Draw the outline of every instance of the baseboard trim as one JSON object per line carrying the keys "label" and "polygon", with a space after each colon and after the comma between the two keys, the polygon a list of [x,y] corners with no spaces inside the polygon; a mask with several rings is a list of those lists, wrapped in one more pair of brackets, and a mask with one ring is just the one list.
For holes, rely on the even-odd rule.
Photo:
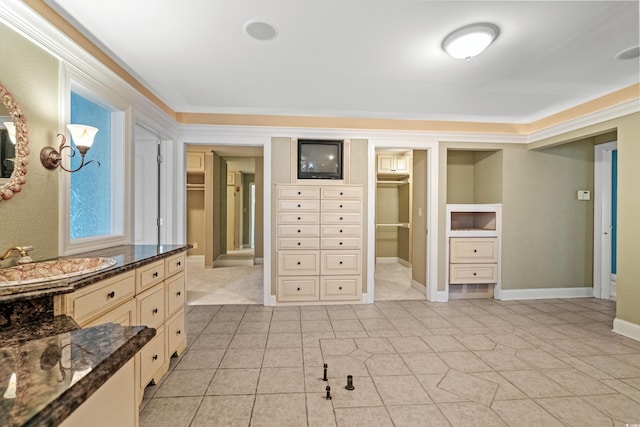
{"label": "baseboard trim", "polygon": [[617,333],[633,340],[640,341],[640,325],[617,318],[615,318],[613,324],[613,332]]}
{"label": "baseboard trim", "polygon": [[257,265],[263,265],[264,263],[264,258],[254,258],[254,264]]}
{"label": "baseboard trim", "polygon": [[494,298],[502,300],[517,300],[540,299],[571,298],[579,298],[594,297],[594,291],[592,287],[573,287],[571,288],[547,288],[525,289],[515,289],[511,290],[507,289],[501,289],[495,293]]}
{"label": "baseboard trim", "polygon": [[426,295],[426,287],[418,282],[414,280],[411,280],[411,287],[416,290],[420,292],[424,295]]}
{"label": "baseboard trim", "polygon": [[610,298],[615,301],[617,300],[617,282],[613,281],[612,281],[610,285]]}
{"label": "baseboard trim", "polygon": [[[427,299],[431,302],[448,302],[449,300],[449,295],[447,291],[435,291],[437,292],[431,294],[427,296]],[[428,298],[431,297],[431,299]]]}
{"label": "baseboard trim", "polygon": [[190,255],[188,256],[187,257],[187,262],[196,262],[203,263],[204,261],[204,255]]}

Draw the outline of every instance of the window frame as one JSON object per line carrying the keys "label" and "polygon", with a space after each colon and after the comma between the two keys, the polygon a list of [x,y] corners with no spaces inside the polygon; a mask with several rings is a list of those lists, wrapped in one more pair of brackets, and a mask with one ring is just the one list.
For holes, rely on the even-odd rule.
{"label": "window frame", "polygon": [[[111,149],[112,168],[111,181],[111,226],[112,234],[100,236],[71,239],[70,206],[71,191],[70,186],[70,173],[63,171],[59,172],[60,197],[59,202],[59,254],[69,255],[121,245],[131,244],[132,234],[132,188],[126,184],[131,182],[132,171],[131,164],[132,139],[131,135],[132,107],[123,105],[117,94],[102,85],[67,70],[67,77],[64,83],[61,111],[62,115],[59,126],[67,136],[66,125],[70,123],[71,111],[71,91],[112,112],[111,129],[112,140]],[[65,150],[63,157],[64,166],[69,167],[69,160]],[[91,157],[91,150],[88,151],[86,160],[99,160]],[[96,163],[86,167],[98,167]]]}

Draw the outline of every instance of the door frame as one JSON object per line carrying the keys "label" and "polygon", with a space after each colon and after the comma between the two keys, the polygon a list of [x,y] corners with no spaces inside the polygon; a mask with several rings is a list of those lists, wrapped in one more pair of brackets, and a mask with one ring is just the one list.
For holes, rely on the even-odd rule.
{"label": "door frame", "polygon": [[612,152],[617,149],[617,141],[594,145],[594,228],[593,281],[594,297],[602,299],[610,299],[615,296],[615,288],[612,293],[611,278],[611,255],[612,251],[610,230],[612,226],[611,210],[612,196],[611,192],[612,180]]}
{"label": "door frame", "polygon": [[369,214],[367,230],[368,230],[367,259],[367,293],[363,297],[363,302],[374,303],[375,281],[375,262],[376,222],[375,218],[376,206],[376,180],[377,172],[376,151],[386,149],[426,150],[428,158],[428,183],[425,187],[427,204],[427,235],[426,254],[427,282],[425,286],[426,297],[427,301],[446,301],[447,296],[437,291],[438,275],[438,177],[439,146],[438,141],[431,139],[405,139],[399,138],[394,140],[371,137],[369,141],[368,184],[367,207]]}

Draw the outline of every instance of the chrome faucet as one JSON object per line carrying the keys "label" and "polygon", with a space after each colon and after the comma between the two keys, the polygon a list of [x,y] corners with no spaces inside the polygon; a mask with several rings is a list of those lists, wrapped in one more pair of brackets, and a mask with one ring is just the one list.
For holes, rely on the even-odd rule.
{"label": "chrome faucet", "polygon": [[28,254],[32,249],[33,251],[33,246],[15,246],[6,251],[2,257],[0,257],[1,260],[4,260],[12,256],[14,252],[18,253],[20,257],[17,262],[20,264],[24,264],[33,262],[32,258]]}

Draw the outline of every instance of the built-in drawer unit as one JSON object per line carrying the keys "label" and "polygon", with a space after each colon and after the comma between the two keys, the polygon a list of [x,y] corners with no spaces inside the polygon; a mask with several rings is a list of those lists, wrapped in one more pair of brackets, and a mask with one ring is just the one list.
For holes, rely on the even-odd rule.
{"label": "built-in drawer unit", "polygon": [[174,353],[181,353],[186,346],[186,342],[185,319],[184,310],[180,310],[167,321],[166,322],[166,335],[167,351],[166,355],[168,360]]}
{"label": "built-in drawer unit", "polygon": [[133,326],[138,324],[137,317],[137,308],[135,300],[131,299],[126,302],[107,312],[103,315],[87,323],[81,325],[83,328],[90,327],[107,323],[116,323],[125,326]]}
{"label": "built-in drawer unit", "polygon": [[344,277],[338,278],[324,277],[321,279],[320,290],[320,300],[350,300],[359,299],[361,295],[361,283],[360,276],[356,276],[352,277]]}
{"label": "built-in drawer unit", "polygon": [[162,281],[165,276],[165,265],[164,260],[160,260],[144,266],[136,270],[136,289],[138,293]]}
{"label": "built-in drawer unit", "polygon": [[[277,185],[277,229],[278,233],[277,298],[278,302],[302,302],[356,300],[360,297],[361,289],[354,289],[361,285],[362,265],[362,204],[363,190],[362,186],[342,185]],[[323,275],[331,276],[331,279],[346,279],[341,286],[332,281],[324,285]],[[329,290],[322,291],[323,286]]]}
{"label": "built-in drawer unit", "polygon": [[277,290],[278,300],[288,302],[311,301],[316,301],[319,299],[318,294],[318,290],[319,276],[291,276],[289,277],[279,277],[278,280]]}
{"label": "built-in drawer unit", "polygon": [[361,251],[321,251],[321,264],[320,275],[356,275],[361,273]]}
{"label": "built-in drawer unit", "polygon": [[138,354],[139,360],[140,384],[143,390],[152,380],[156,383],[158,382],[164,373],[166,359],[165,354],[166,354],[165,329],[164,324],[161,327],[156,329],[156,336],[149,342],[145,346]]}
{"label": "built-in drawer unit", "polygon": [[129,272],[105,280],[95,285],[80,289],[77,291],[63,296],[63,304],[67,307],[63,310],[69,315],[72,316],[79,325],[83,327],[96,318],[106,313],[126,301],[132,298],[135,294],[135,279],[134,272]]}
{"label": "built-in drawer unit", "polygon": [[185,287],[185,277],[184,273],[179,273],[165,281],[166,295],[165,299],[166,301],[166,314],[168,318],[170,316],[178,310],[184,307],[186,294]]}
{"label": "built-in drawer unit", "polygon": [[497,238],[488,238],[481,237],[477,238],[450,238],[450,263],[493,263],[497,262]]}
{"label": "built-in drawer unit", "polygon": [[489,283],[497,283],[497,264],[493,263],[488,263],[486,264],[450,264],[450,278],[449,280],[451,284]]}
{"label": "built-in drawer unit", "polygon": [[154,328],[156,328],[165,321],[165,293],[163,284],[159,284],[136,296],[136,299],[138,307],[138,324]]}
{"label": "built-in drawer unit", "polygon": [[293,252],[283,251],[278,251],[278,273],[281,275],[320,275],[320,266],[319,251],[297,251]]}
{"label": "built-in drawer unit", "polygon": [[165,277],[169,277],[179,272],[184,270],[186,266],[186,253],[180,253],[165,259]]}

